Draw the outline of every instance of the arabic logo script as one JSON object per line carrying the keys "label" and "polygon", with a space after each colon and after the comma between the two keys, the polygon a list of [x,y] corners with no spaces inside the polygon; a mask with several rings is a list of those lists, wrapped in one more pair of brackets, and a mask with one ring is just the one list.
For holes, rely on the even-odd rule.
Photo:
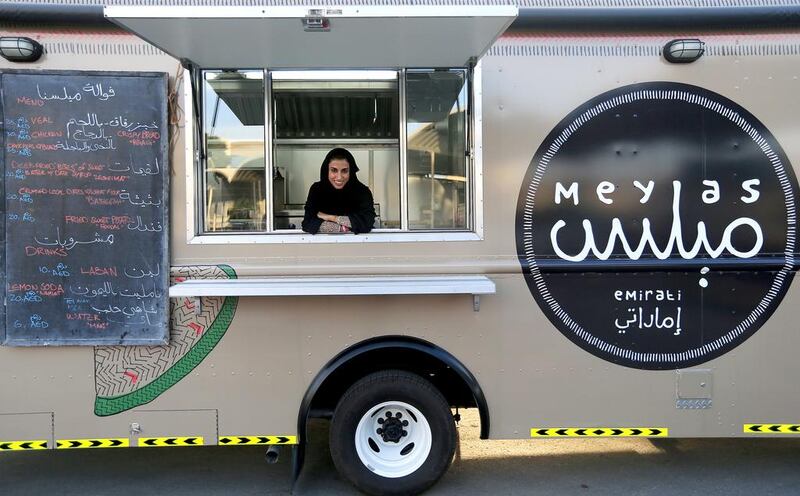
{"label": "arabic logo script", "polygon": [[627,86],[602,94],[573,111],[547,136],[530,163],[517,203],[516,244],[525,279],[542,312],[567,338],[598,357],[625,366],[643,369],[671,369],[695,365],[716,358],[744,342],[765,323],[782,299],[793,276],[796,247],[796,181],[792,167],[774,136],[752,115],[736,103],[702,88],[678,83],[655,82]]}
{"label": "arabic logo script", "polygon": [[[761,227],[754,219],[747,217],[738,217],[725,226],[721,240],[717,246],[713,246],[709,239],[708,229],[705,221],[697,221],[697,237],[689,250],[685,245],[680,210],[681,181],[672,181],[673,195],[671,212],[672,216],[668,240],[662,249],[655,240],[649,217],[641,218],[642,233],[638,244],[634,248],[627,238],[620,218],[616,217],[611,220],[611,229],[605,248],[600,251],[595,240],[591,219],[585,219],[581,222],[585,235],[585,242],[579,253],[571,256],[562,250],[558,242],[558,232],[567,225],[564,220],[557,220],[549,233],[553,249],[560,258],[574,262],[584,261],[590,253],[600,260],[607,260],[619,245],[630,260],[639,260],[647,250],[660,260],[668,259],[675,249],[683,259],[694,259],[702,251],[714,259],[725,253],[742,258],[748,258],[757,254],[763,245],[763,235]],[[743,227],[749,228],[754,236],[752,244],[745,250],[736,249],[732,241],[735,230]],[[751,187],[760,183],[758,179],[746,181],[742,186],[748,188],[752,196],[740,198],[745,203],[752,203],[758,199],[759,192]],[[704,194],[704,203],[714,203],[719,200],[719,194],[714,195],[712,201],[706,201],[707,190]],[[555,203],[560,204],[559,190],[561,185],[557,182]],[[717,192],[719,187],[717,181],[702,181],[706,184],[714,184]],[[601,201],[610,204],[614,201],[600,196]],[[647,204],[648,195],[642,198],[641,203]],[[650,191],[652,191],[653,181],[649,181]]]}

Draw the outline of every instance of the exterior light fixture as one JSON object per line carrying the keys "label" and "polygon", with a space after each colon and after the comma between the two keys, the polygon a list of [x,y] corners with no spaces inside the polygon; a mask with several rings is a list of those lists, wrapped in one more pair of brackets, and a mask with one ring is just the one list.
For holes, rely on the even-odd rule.
{"label": "exterior light fixture", "polygon": [[666,60],[671,63],[690,63],[696,61],[704,54],[705,48],[705,44],[698,39],[677,39],[669,42],[663,47],[663,55]]}
{"label": "exterior light fixture", "polygon": [[30,38],[24,37],[0,37],[0,56],[12,62],[33,62],[39,59],[43,52],[43,48],[40,43]]}

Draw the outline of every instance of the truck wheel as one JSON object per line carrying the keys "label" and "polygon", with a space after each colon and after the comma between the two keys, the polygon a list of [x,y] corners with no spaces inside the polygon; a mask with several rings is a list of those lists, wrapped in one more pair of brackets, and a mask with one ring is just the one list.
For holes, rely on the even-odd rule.
{"label": "truck wheel", "polygon": [[402,371],[381,371],[364,377],[349,388],[340,400],[335,410],[330,429],[330,449],[333,460],[340,474],[361,490],[374,495],[407,495],[419,493],[430,487],[445,473],[453,458],[456,445],[456,430],[449,406],[442,394],[426,380],[414,374]]}

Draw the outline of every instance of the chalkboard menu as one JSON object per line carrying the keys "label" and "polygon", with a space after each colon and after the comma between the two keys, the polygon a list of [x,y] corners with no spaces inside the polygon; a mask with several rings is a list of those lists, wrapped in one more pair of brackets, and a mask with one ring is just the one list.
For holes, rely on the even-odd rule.
{"label": "chalkboard menu", "polygon": [[168,178],[167,75],[160,73],[81,72],[52,71],[8,71],[0,74],[3,150],[2,156],[5,230],[2,235],[4,250],[5,327],[2,344],[21,346],[41,345],[164,344],[168,338]]}

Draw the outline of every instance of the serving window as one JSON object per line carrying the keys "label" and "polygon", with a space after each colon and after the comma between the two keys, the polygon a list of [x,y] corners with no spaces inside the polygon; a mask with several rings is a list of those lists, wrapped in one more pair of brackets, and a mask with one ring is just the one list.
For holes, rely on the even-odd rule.
{"label": "serving window", "polygon": [[432,69],[334,71],[202,70],[202,133],[200,169],[199,232],[206,235],[257,234],[302,234],[300,227],[309,186],[320,179],[320,166],[329,149],[343,147],[352,153],[359,168],[358,179],[372,191],[376,215],[372,233],[475,232],[475,174],[472,148],[473,114],[471,92],[471,70],[466,68]]}
{"label": "serving window", "polygon": [[[304,4],[244,6],[104,6],[105,17],[181,61],[192,89],[185,92],[188,125],[198,131],[191,143],[201,158],[187,172],[187,237],[190,243],[353,242],[359,241],[474,240],[483,237],[481,154],[480,60],[518,15],[518,7],[509,4],[473,5],[445,5],[427,0],[408,5],[346,5],[331,7]],[[298,215],[308,187],[316,178],[324,151],[341,146],[353,152],[360,168],[359,179],[372,189],[377,217],[371,233],[355,236],[306,236],[298,228]],[[277,71],[243,68],[282,68]],[[387,72],[376,68],[401,68]]]}

